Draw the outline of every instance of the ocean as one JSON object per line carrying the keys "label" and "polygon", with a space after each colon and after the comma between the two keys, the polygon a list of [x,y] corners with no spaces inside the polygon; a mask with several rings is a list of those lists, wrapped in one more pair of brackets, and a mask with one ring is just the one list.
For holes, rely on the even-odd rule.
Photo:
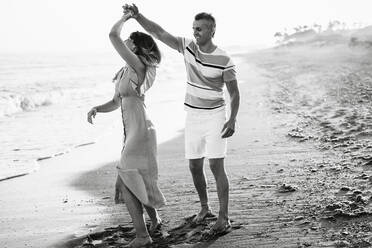
{"label": "ocean", "polygon": [[[91,107],[110,101],[115,90],[112,79],[115,74],[125,63],[116,52],[106,52],[34,53],[0,53],[0,138],[1,142],[0,157],[0,180],[6,179],[34,172],[40,168],[39,161],[51,158],[64,154],[80,146],[94,144],[110,132],[116,132],[122,136],[121,117],[120,110],[104,114],[98,113],[92,125],[87,122],[87,113]],[[148,112],[157,129],[159,144],[175,136],[183,127],[184,119],[183,102],[186,76],[182,56],[175,52],[171,51],[163,54],[163,60],[158,69],[156,81],[152,88],[147,92],[145,101]],[[117,148],[119,157],[121,148]]]}

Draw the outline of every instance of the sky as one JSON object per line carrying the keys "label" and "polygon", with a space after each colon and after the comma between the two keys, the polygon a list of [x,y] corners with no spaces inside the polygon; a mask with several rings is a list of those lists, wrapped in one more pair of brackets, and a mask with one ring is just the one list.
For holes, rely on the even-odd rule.
{"label": "sky", "polygon": [[[275,44],[274,33],[286,29],[290,34],[294,27],[300,25],[310,25],[317,23],[326,26],[329,21],[336,20],[352,25],[357,22],[366,25],[372,25],[372,16],[370,12],[372,5],[372,1],[368,0],[259,0],[252,1],[246,0],[232,0],[228,1],[212,0],[190,0],[186,1],[168,0],[133,0],[129,2],[114,0],[0,0],[0,52],[47,51],[106,51],[112,49],[108,36],[111,27],[122,15],[121,6],[126,3],[135,3],[143,15],[159,24],[170,33],[176,36],[192,37],[192,23],[194,15],[202,11],[213,14],[216,19],[217,28],[214,40],[216,44],[222,47],[232,46],[259,47],[267,47]],[[124,27],[122,34],[124,38],[134,31],[144,31],[134,20],[130,20]]]}

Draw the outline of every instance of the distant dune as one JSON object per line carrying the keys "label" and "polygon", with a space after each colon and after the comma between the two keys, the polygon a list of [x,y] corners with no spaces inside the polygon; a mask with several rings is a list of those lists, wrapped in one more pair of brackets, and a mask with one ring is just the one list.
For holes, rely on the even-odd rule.
{"label": "distant dune", "polygon": [[372,25],[365,27],[354,31],[352,35],[354,37],[358,39],[368,41],[372,41]]}
{"label": "distant dune", "polygon": [[348,44],[349,46],[356,47],[356,46],[361,47],[372,48],[372,25],[358,29],[341,29],[335,30],[329,29],[319,32],[318,32],[313,29],[309,29],[298,31],[289,35],[287,34],[278,33],[274,36],[281,38],[278,42],[278,47],[298,46],[302,45],[323,46],[327,46],[335,44]]}

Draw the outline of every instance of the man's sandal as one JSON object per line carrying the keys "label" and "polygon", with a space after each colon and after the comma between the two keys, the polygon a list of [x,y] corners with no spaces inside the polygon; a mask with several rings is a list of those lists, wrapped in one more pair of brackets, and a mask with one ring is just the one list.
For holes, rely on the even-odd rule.
{"label": "man's sandal", "polygon": [[230,222],[231,221],[227,221],[225,225],[221,228],[215,229],[216,228],[212,228],[208,231],[204,233],[203,234],[202,236],[204,240],[210,240],[217,239],[217,238],[226,234],[232,231],[232,226]]}
{"label": "man's sandal", "polygon": [[192,219],[192,223],[196,225],[198,225],[202,223],[208,218],[214,218],[216,217],[215,213],[214,215],[210,209],[202,218],[198,218],[198,215],[197,215]]}

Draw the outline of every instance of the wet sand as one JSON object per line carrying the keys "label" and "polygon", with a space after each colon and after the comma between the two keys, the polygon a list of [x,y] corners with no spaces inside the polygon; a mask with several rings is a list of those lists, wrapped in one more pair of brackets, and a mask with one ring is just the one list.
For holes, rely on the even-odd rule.
{"label": "wet sand", "polygon": [[[159,212],[164,223],[162,236],[155,238],[156,242],[152,247],[367,247],[372,244],[372,216],[371,201],[372,169],[371,116],[372,75],[371,56],[364,50],[350,50],[346,45],[320,48],[302,47],[286,49],[276,49],[235,56],[239,72],[241,99],[237,133],[230,139],[226,168],[230,181],[230,216],[234,228],[230,233],[212,240],[203,239],[201,233],[213,225],[213,218],[200,226],[189,227],[186,217],[195,214],[199,211],[198,199],[186,162],[183,157],[183,134],[159,146],[160,186],[168,202]],[[1,205],[9,205],[5,213],[7,217],[0,222],[1,244],[6,247],[118,247],[129,242],[132,237],[130,219],[124,205],[113,205],[113,186],[116,177],[115,162],[94,163],[94,168],[88,164],[93,162],[82,158],[92,152],[95,159],[100,153],[98,145],[93,148],[82,148],[79,154],[70,157],[68,172],[59,173],[49,169],[41,176],[18,178],[8,183],[13,197],[1,192]],[[38,204],[38,211],[30,217],[25,207],[15,209],[20,200],[13,196],[30,183],[36,184],[43,188],[33,188],[26,205],[30,207],[36,196],[41,199],[46,186],[56,184],[55,188],[48,188],[49,196],[58,194],[60,202],[50,205],[52,199],[48,198],[43,206]],[[218,213],[218,201],[213,177],[206,163],[206,173],[208,178],[210,203],[214,212]],[[65,170],[63,157],[54,167]],[[70,169],[78,166],[84,160],[84,169]],[[52,219],[41,218],[49,212]]]}

